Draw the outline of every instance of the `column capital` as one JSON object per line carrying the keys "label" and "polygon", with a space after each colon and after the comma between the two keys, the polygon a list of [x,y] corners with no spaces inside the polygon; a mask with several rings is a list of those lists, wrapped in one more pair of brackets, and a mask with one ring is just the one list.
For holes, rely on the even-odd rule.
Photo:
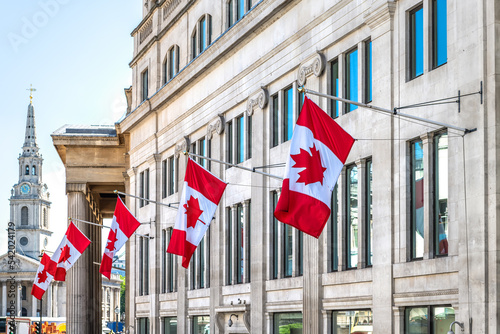
{"label": "column capital", "polygon": [[308,57],[305,61],[300,64],[298,71],[298,77],[297,82],[299,86],[303,86],[306,82],[307,78],[313,73],[317,78],[322,74],[326,65],[326,62],[324,54],[321,51],[317,50],[316,53]]}
{"label": "column capital", "polygon": [[250,117],[253,113],[255,108],[259,107],[262,110],[267,106],[269,98],[269,94],[267,89],[266,86],[262,85],[258,91],[251,96],[251,98],[249,97],[247,101],[246,111],[246,115]]}
{"label": "column capital", "polygon": [[215,121],[214,121],[207,126],[207,132],[206,137],[209,141],[212,137],[214,132],[215,132],[219,135],[220,135],[224,132],[225,124],[224,114],[219,114]]}
{"label": "column capital", "polygon": [[87,195],[87,184],[85,183],[66,183],[66,193],[75,192],[81,192],[86,195]]}

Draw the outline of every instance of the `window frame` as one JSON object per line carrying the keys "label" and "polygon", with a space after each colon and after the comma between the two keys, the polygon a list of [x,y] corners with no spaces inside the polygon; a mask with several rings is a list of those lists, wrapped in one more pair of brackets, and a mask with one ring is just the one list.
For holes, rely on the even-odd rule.
{"label": "window frame", "polygon": [[147,68],[141,72],[141,103],[147,100],[148,99],[149,91],[149,81],[148,68]]}
{"label": "window frame", "polygon": [[[424,74],[424,14],[423,3],[421,3],[408,11],[408,58],[408,73],[409,81],[419,77]],[[421,71],[419,71],[418,64],[421,60]],[[420,32],[421,36],[417,36],[417,30]],[[419,17],[416,16],[420,11]]]}
{"label": "window frame", "polygon": [[[430,0],[432,29],[431,47],[432,57],[431,55],[432,63],[432,69],[435,69],[447,63],[447,58],[448,54],[447,49],[448,42],[447,33],[447,5],[446,0]],[[440,52],[440,48],[438,47],[444,43],[444,55],[446,59],[443,61],[439,61]],[[444,3],[444,9],[445,11],[444,16],[440,17],[439,13],[439,6],[438,2]],[[441,34],[443,30],[440,29],[444,29],[444,36]],[[439,19],[444,17],[444,22]],[[445,37],[442,39],[440,38]]]}
{"label": "window frame", "polygon": [[280,138],[279,126],[280,122],[279,101],[279,95],[278,93],[270,97],[272,98],[271,99],[271,148],[278,146],[280,142]]}
{"label": "window frame", "polygon": [[194,59],[202,53],[211,45],[212,39],[212,20],[210,14],[204,14],[198,19],[191,35],[191,58]]}
{"label": "window frame", "polygon": [[365,225],[365,248],[366,266],[369,267],[373,266],[373,163],[371,158],[366,160],[365,177],[365,210],[365,219],[364,217]]}
{"label": "window frame", "polygon": [[[359,233],[359,225],[360,221],[359,212],[359,173],[359,167],[355,163],[346,167],[346,199],[345,203],[346,215],[345,241],[346,259],[346,270],[354,269],[358,269],[359,257],[359,241],[357,233]],[[358,232],[353,234],[351,232],[351,216],[352,212],[350,204],[351,190],[351,182],[350,171],[356,169],[356,179],[357,184],[356,193],[357,201],[356,205],[358,217],[357,216]],[[351,249],[352,251],[351,242],[352,238],[356,238],[354,239],[357,240],[357,247],[356,264],[352,263]]]}
{"label": "window frame", "polygon": [[368,103],[372,102],[373,98],[372,93],[373,84],[372,73],[372,40],[370,39],[363,43],[364,51],[364,79],[364,103],[368,104]]}
{"label": "window frame", "polygon": [[[344,58],[344,95],[346,99],[358,102],[359,98],[359,80],[358,76],[359,70],[359,51],[357,45],[346,52]],[[353,104],[345,103],[344,106],[344,115],[355,110],[359,107]],[[355,87],[351,87],[351,83],[353,82],[353,77],[355,80]],[[353,60],[355,60],[355,65],[351,66]],[[352,58],[349,56],[355,54]]]}
{"label": "window frame", "polygon": [[[410,142],[410,211],[410,250],[410,260],[422,260],[424,256],[424,250],[426,241],[424,235],[421,236],[422,240],[422,246],[421,255],[417,253],[416,244],[417,224],[416,220],[417,218],[416,205],[417,189],[416,171],[415,167],[416,161],[415,154],[415,146],[417,143],[421,143],[422,159],[422,187],[422,210],[425,210],[426,200],[424,196],[425,169],[424,158],[425,153],[424,150],[424,142],[419,138]],[[422,225],[423,229],[422,233],[425,234],[425,220],[422,214]]]}
{"label": "window frame", "polygon": [[281,121],[282,129],[282,143],[286,142],[291,140],[293,134],[294,120],[294,91],[293,86],[294,85],[286,87],[283,91],[283,98],[282,123]]}

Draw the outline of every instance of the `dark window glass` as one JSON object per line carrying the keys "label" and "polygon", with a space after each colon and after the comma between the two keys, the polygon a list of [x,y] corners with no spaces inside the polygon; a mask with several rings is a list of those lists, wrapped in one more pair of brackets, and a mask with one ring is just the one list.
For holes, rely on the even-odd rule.
{"label": "dark window glass", "polygon": [[200,21],[199,23],[200,35],[200,53],[205,50],[207,45],[206,42],[207,42],[206,35],[207,32],[206,19],[204,16]]}
{"label": "dark window glass", "polygon": [[372,262],[373,256],[373,220],[372,189],[372,160],[367,161],[366,168],[366,217],[365,222],[366,220],[366,253],[367,265],[370,266],[374,263]]}
{"label": "dark window glass", "polygon": [[148,70],[145,70],[142,74],[141,78],[142,82],[142,101],[146,100],[148,97]]}
{"label": "dark window glass", "polygon": [[302,111],[302,108],[304,103],[305,93],[303,92],[299,92],[299,106],[297,116],[296,118],[298,119],[299,116],[301,111]]}
{"label": "dark window glass", "polygon": [[437,67],[447,62],[447,9],[446,0],[432,0],[433,40],[433,68]]}
{"label": "dark window glass", "polygon": [[149,334],[149,318],[139,318],[137,319],[138,323],[138,334]]}
{"label": "dark window glass", "polygon": [[[422,306],[418,307],[410,307],[405,309],[405,323],[404,334],[447,334],[451,324],[455,319],[455,313],[453,307],[441,306]],[[456,327],[454,332],[458,332]]]}
{"label": "dark window glass", "polygon": [[163,293],[167,292],[167,282],[168,276],[167,271],[168,267],[167,258],[167,251],[166,253],[168,243],[167,236],[167,230],[163,229],[162,231],[161,258],[162,271],[161,288],[161,292]]}
{"label": "dark window glass", "polygon": [[35,176],[36,176],[36,166],[32,166],[32,175]]}
{"label": "dark window glass", "polygon": [[197,41],[197,32],[195,31],[192,36],[191,41],[192,52],[192,56],[193,60],[198,54]]}
{"label": "dark window glass", "polygon": [[231,27],[234,23],[234,10],[233,1],[235,0],[229,0],[228,5],[228,26]]}
{"label": "dark window glass", "polygon": [[210,316],[206,315],[208,316],[193,316],[193,323],[192,334],[210,334]]}
{"label": "dark window glass", "polygon": [[[346,82],[345,86],[346,90],[346,99],[358,102],[358,50],[354,49],[346,54]],[[356,105],[350,104],[346,104],[346,108],[347,108],[346,112],[352,111],[358,108]]]}
{"label": "dark window glass", "polygon": [[301,334],[303,333],[303,318],[302,313],[298,312],[292,313],[275,313],[273,316],[273,334],[282,334],[286,333]]}
{"label": "dark window glass", "polygon": [[424,56],[423,45],[423,8],[424,7],[420,6],[414,10],[410,12],[409,18],[410,22],[410,44],[409,42],[410,50],[410,80],[418,76],[423,74],[423,60]]}
{"label": "dark window glass", "polygon": [[411,184],[412,202],[411,237],[412,259],[422,258],[424,250],[424,177],[423,154],[423,150],[422,141],[416,141],[411,144]]}
{"label": "dark window glass", "polygon": [[447,133],[443,133],[436,136],[434,140],[435,168],[434,176],[435,175],[435,224],[435,255],[448,255],[448,174],[448,137]]}
{"label": "dark window glass", "polygon": [[243,283],[244,275],[244,251],[245,243],[244,245],[245,231],[245,220],[243,207],[240,203],[237,206],[237,229],[236,233],[237,237],[236,243],[237,249],[236,255],[237,263],[237,268],[236,277],[237,283]]}
{"label": "dark window glass", "polygon": [[284,119],[283,135],[284,141],[287,141],[291,139],[293,130],[293,90],[291,86],[290,88],[284,90],[284,108],[283,121]]}
{"label": "dark window glass", "polygon": [[251,202],[249,202],[248,205],[247,219],[247,223],[246,230],[248,234],[246,237],[247,242],[247,246],[245,248],[245,253],[247,256],[246,266],[245,270],[247,271],[247,279],[249,283],[251,280],[251,246],[250,248],[251,242],[251,230],[252,232],[251,225]]}
{"label": "dark window glass", "polygon": [[272,147],[278,146],[279,142],[279,105],[278,96],[276,95],[272,97]]}
{"label": "dark window glass", "polygon": [[[273,216],[272,215],[273,231],[273,243],[272,247],[273,255],[273,279],[277,279],[278,277],[279,261],[278,253],[279,255],[279,228],[280,224],[278,220]],[[272,195],[272,203],[273,213],[278,201],[278,196],[277,192],[273,192]]]}
{"label": "dark window glass", "polygon": [[175,190],[176,170],[176,164],[175,157],[173,156],[168,159],[168,195],[170,195],[174,194]]}
{"label": "dark window glass", "polygon": [[237,12],[238,16],[237,19],[239,20],[244,16],[245,10],[245,0],[237,0],[238,14]]}
{"label": "dark window glass", "polygon": [[205,276],[206,272],[205,253],[205,249],[207,244],[205,240],[206,237],[208,233],[206,233],[204,237],[201,240],[199,245],[197,249],[199,248],[199,281],[200,279],[199,286],[201,288],[205,288]]}
{"label": "dark window glass", "polygon": [[28,208],[25,206],[21,208],[21,225],[28,225]]}
{"label": "dark window glass", "polygon": [[[331,64],[331,95],[338,97],[339,95],[339,71],[338,60],[334,60]],[[331,117],[334,118],[338,117],[340,112],[341,108],[340,102],[335,100],[331,100]]]}
{"label": "dark window glass", "polygon": [[163,334],[177,334],[177,318],[175,317],[165,317],[164,319],[163,317],[164,329]]}
{"label": "dark window glass", "polygon": [[162,161],[162,198],[164,198],[168,196],[168,159]]}
{"label": "dark window glass", "polygon": [[332,193],[331,206],[331,217],[330,215],[331,231],[330,237],[331,247],[330,252],[331,256],[330,267],[330,271],[338,271],[338,185],[336,184],[334,188]]}
{"label": "dark window glass", "polygon": [[247,118],[247,157],[248,159],[252,158],[252,117],[250,116],[248,117]]}
{"label": "dark window glass", "polygon": [[298,275],[302,276],[303,274],[303,237],[304,233],[302,231],[298,231],[298,271]]}
{"label": "dark window glass", "polygon": [[227,208],[226,212],[227,216],[227,279],[226,277],[228,285],[232,284],[233,262],[232,252],[233,250],[233,239],[232,218],[232,212],[231,208]]}
{"label": "dark window glass", "polygon": [[177,70],[178,59],[176,50],[176,46],[174,46],[169,50],[168,75],[169,73],[168,78],[169,80],[173,78],[176,74]]}
{"label": "dark window glass", "polygon": [[29,175],[29,167],[27,164],[25,170],[25,175]]}
{"label": "dark window glass", "polygon": [[[205,138],[204,138],[199,141],[199,155],[202,156],[206,156],[206,146],[205,148],[206,143]],[[207,160],[205,159],[201,158],[199,159],[200,165],[201,165],[206,168],[207,162],[206,164]]]}
{"label": "dark window glass", "polygon": [[22,286],[21,291],[22,300],[26,300],[26,286]]}
{"label": "dark window glass", "polygon": [[244,121],[245,121],[244,115],[242,116],[241,116],[236,119],[237,131],[237,148],[236,146],[237,152],[237,163],[242,163],[245,159],[245,145],[244,141],[245,127]]}
{"label": "dark window glass", "polygon": [[[172,253],[167,253],[168,269],[168,280],[167,278],[168,283],[167,288],[167,292],[173,292],[175,288],[174,281],[174,272],[175,268],[174,263],[174,258]],[[168,240],[170,241],[172,237],[172,234],[173,230],[171,227],[168,231]]]}
{"label": "dark window glass", "polygon": [[369,41],[365,43],[365,103],[368,103],[372,101],[372,43],[373,42]]}
{"label": "dark window glass", "polygon": [[144,241],[142,237],[139,237],[139,256],[138,260],[139,278],[139,296],[145,295],[144,294],[144,275],[143,277],[144,269],[144,264],[142,260],[144,257]]}
{"label": "dark window glass", "polygon": [[[145,182],[144,187],[144,196],[146,200],[149,200],[149,190],[150,190],[149,186],[150,184],[149,169],[146,169],[144,173],[145,177],[143,178],[145,179],[144,182]],[[148,205],[149,203],[149,201],[145,201],[145,205]]]}
{"label": "dark window glass", "polygon": [[347,235],[346,240],[347,268],[356,268],[358,261],[358,171],[357,166],[352,166],[347,169],[347,223],[348,225],[346,231]]}
{"label": "dark window glass", "polygon": [[283,254],[284,276],[287,277],[291,277],[293,272],[293,229],[290,225],[286,224],[282,224],[283,228]]}

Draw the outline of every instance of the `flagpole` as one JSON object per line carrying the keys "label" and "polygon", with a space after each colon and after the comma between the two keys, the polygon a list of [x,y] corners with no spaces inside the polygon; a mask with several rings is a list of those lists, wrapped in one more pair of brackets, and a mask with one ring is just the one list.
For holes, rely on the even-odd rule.
{"label": "flagpole", "polygon": [[149,202],[165,206],[169,207],[170,208],[177,209],[179,208],[171,205],[174,203],[164,203],[151,200],[138,196],[126,193],[116,190],[114,190],[114,193],[139,199]]}
{"label": "flagpole", "polygon": [[[68,220],[71,221],[76,221],[84,223],[91,225],[100,226],[98,227],[105,228],[112,228],[109,226],[107,226],[91,222],[78,219],[69,217],[68,216]],[[154,237],[152,237],[145,235],[133,232],[138,236],[145,237],[150,239],[154,239]]]}
{"label": "flagpole", "polygon": [[453,129],[464,132],[464,135],[477,130],[477,128],[471,129],[464,128],[437,121],[431,120],[408,114],[402,113],[397,111],[396,108],[392,110],[379,107],[350,100],[339,97],[321,93],[307,89],[302,86],[298,88],[299,92],[305,92],[305,93],[319,96],[338,101],[355,105],[361,107],[379,111],[385,113],[395,116],[396,115],[428,123],[436,125]]}
{"label": "flagpole", "polygon": [[255,168],[249,168],[230,163],[212,158],[207,157],[200,155],[184,151],[184,155],[187,155],[196,157],[209,160],[215,162],[227,165],[241,169],[260,174],[281,180],[283,180],[283,177],[255,170]]}

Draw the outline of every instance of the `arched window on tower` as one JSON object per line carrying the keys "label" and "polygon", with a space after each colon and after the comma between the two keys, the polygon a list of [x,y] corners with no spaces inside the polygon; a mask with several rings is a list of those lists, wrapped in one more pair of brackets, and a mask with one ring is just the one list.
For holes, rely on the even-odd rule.
{"label": "arched window on tower", "polygon": [[25,171],[25,175],[29,175],[29,165],[26,165]]}
{"label": "arched window on tower", "polygon": [[36,166],[32,166],[32,175],[35,176],[36,174]]}
{"label": "arched window on tower", "polygon": [[21,225],[28,225],[28,209],[25,205],[21,210]]}
{"label": "arched window on tower", "polygon": [[47,210],[44,207],[43,212],[43,227],[46,228],[47,228],[48,224]]}

